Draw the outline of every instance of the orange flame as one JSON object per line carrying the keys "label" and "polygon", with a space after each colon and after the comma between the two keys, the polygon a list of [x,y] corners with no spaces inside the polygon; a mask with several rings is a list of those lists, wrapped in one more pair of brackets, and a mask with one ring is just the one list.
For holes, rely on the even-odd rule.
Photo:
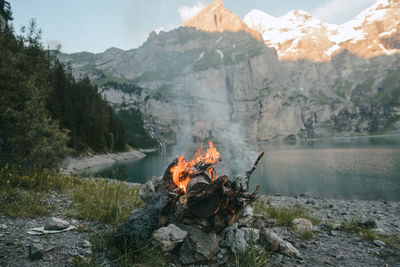
{"label": "orange flame", "polygon": [[[202,146],[197,150],[191,161],[187,161],[183,156],[183,155],[178,157],[178,161],[176,165],[170,169],[172,175],[173,181],[176,185],[186,193],[187,187],[190,180],[190,174],[193,174],[195,171],[194,166],[199,163],[208,164],[213,164],[211,165],[217,164],[220,159],[220,154],[214,146],[210,140],[209,147],[203,155],[202,152]],[[208,172],[212,181],[217,178],[214,171],[210,168]]]}

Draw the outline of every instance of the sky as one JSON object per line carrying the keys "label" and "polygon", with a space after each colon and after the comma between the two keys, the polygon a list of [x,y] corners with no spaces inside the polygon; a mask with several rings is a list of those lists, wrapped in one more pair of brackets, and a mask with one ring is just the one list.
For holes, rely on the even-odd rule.
{"label": "sky", "polygon": [[[61,52],[70,53],[86,51],[96,53],[102,52],[111,47],[116,47],[127,50],[139,47],[147,38],[149,33],[154,30],[169,31],[179,27],[183,22],[195,14],[212,1],[208,0],[64,0],[10,0],[14,19],[13,24],[17,33],[22,25],[27,25],[33,17],[42,31],[42,39],[44,44],[54,48],[56,44],[61,44]],[[224,0],[225,6],[243,19],[245,15],[253,9],[258,9],[273,16],[281,16],[294,9],[301,9],[312,14],[324,22],[338,24],[345,23],[373,4],[376,0],[278,0]]]}

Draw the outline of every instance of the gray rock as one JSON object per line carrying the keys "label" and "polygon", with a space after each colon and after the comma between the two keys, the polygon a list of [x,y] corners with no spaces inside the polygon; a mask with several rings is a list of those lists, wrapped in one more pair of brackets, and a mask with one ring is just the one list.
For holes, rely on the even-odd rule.
{"label": "gray rock", "polygon": [[292,222],[294,229],[299,232],[302,233],[306,232],[311,231],[313,230],[313,226],[311,221],[307,219],[301,218],[297,218],[292,221]]}
{"label": "gray rock", "polygon": [[6,224],[0,224],[0,230],[4,230],[8,227],[7,226]]}
{"label": "gray rock", "polygon": [[253,216],[254,215],[253,210],[251,206],[246,206],[244,210],[242,212],[238,219],[238,224],[241,226],[249,226],[252,220]]}
{"label": "gray rock", "polygon": [[180,257],[183,264],[192,264],[200,262],[205,262],[211,260],[218,251],[219,250],[218,241],[217,237],[215,233],[207,233],[202,231],[197,227],[193,227],[189,233],[186,237],[182,245],[180,252]]}
{"label": "gray rock", "polygon": [[385,231],[381,228],[375,228],[371,230],[377,234],[382,235],[386,234],[385,233]]}
{"label": "gray rock", "polygon": [[61,230],[65,229],[70,225],[68,221],[63,220],[59,218],[54,217],[50,217],[45,224],[44,229],[47,230]]}
{"label": "gray rock", "polygon": [[152,181],[149,181],[140,188],[139,193],[140,198],[145,202],[146,202],[150,201],[153,197],[155,193],[155,189],[154,185]]}
{"label": "gray rock", "polygon": [[28,246],[29,254],[29,259],[34,260],[42,259],[43,257],[43,247],[39,244],[31,244]]}
{"label": "gray rock", "polygon": [[299,251],[289,242],[282,239],[279,235],[272,231],[268,230],[264,231],[260,231],[260,233],[259,244],[265,247],[267,250],[272,251],[276,251],[282,254],[300,259],[304,259],[303,258]]}
{"label": "gray rock", "polygon": [[265,217],[264,216],[259,214],[255,214],[253,217],[253,219],[251,225],[258,229],[260,229],[272,227],[276,225],[276,220],[274,219],[269,219]]}
{"label": "gray rock", "polygon": [[259,229],[249,228],[241,228],[241,229],[244,233],[245,240],[249,243],[252,242],[257,242],[259,238],[260,233],[259,235],[260,230]]}
{"label": "gray rock", "polygon": [[343,229],[343,224],[339,223],[338,224],[334,224],[332,227],[333,230],[339,230]]}
{"label": "gray rock", "polygon": [[92,247],[92,245],[88,240],[84,240],[81,245],[82,247],[87,248]]}
{"label": "gray rock", "polygon": [[186,237],[188,233],[187,232],[182,230],[174,224],[171,224],[166,227],[164,227],[160,228],[153,233],[152,240],[152,244],[157,247],[160,247],[164,252],[173,250],[178,244],[183,242],[183,241]]}
{"label": "gray rock", "polygon": [[376,246],[381,247],[385,247],[386,243],[384,241],[378,240],[374,240],[373,242]]}

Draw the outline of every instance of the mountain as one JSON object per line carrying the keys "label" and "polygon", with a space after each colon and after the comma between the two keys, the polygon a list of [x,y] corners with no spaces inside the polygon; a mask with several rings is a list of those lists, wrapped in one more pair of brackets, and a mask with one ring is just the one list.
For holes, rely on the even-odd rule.
{"label": "mountain", "polygon": [[[280,52],[271,47],[251,33],[240,23],[233,23],[240,26],[225,29],[225,21],[237,20],[237,16],[228,11],[217,0],[182,27],[168,32],[152,33],[141,47],[127,51],[111,49],[99,54],[81,53],[60,55],[61,60],[70,64],[75,76],[88,75],[117,112],[133,110],[140,112],[143,124],[153,138],[157,139],[161,146],[207,139],[211,138],[234,149],[240,141],[265,141],[277,138],[299,139],[321,137],[360,135],[398,131],[400,125],[400,54],[361,57],[347,50],[338,51],[325,60],[314,62],[310,60],[282,60]],[[292,18],[301,17],[305,20],[315,20],[301,10],[289,14]],[[314,27],[316,35],[322,31],[317,28],[329,27],[322,23],[313,25],[310,21],[309,27]],[[313,39],[312,35],[308,40],[302,42],[305,47]],[[211,18],[216,18],[217,23],[213,23]]]}
{"label": "mountain", "polygon": [[183,24],[184,27],[193,27],[197,30],[209,32],[222,32],[226,31],[233,32],[238,32],[243,31],[248,33],[259,40],[263,40],[259,32],[251,29],[235,14],[230,10],[226,9],[222,0],[215,0],[208,6],[201,11],[192,18]]}
{"label": "mountain", "polygon": [[374,5],[360,13],[357,17],[350,21],[341,25],[329,24],[322,22],[305,11],[299,10],[290,11],[289,13],[281,17],[273,17],[259,10],[253,10],[245,16],[244,21],[250,28],[261,33],[266,45],[276,49],[281,60],[292,60],[307,59],[315,62],[328,61],[334,56],[342,51],[347,50],[359,57],[366,58],[382,55],[391,55],[400,52],[400,2],[397,0],[378,0]]}

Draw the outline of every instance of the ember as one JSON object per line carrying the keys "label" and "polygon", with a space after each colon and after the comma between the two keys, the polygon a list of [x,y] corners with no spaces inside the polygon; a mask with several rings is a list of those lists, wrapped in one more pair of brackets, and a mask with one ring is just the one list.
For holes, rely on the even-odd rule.
{"label": "ember", "polygon": [[214,146],[211,140],[209,143],[209,147],[203,155],[202,152],[202,147],[198,149],[191,161],[187,161],[183,156],[178,157],[178,161],[176,165],[170,169],[172,176],[173,182],[181,189],[186,193],[188,184],[192,176],[200,171],[207,172],[212,182],[217,178],[213,167],[220,161],[220,154]]}

